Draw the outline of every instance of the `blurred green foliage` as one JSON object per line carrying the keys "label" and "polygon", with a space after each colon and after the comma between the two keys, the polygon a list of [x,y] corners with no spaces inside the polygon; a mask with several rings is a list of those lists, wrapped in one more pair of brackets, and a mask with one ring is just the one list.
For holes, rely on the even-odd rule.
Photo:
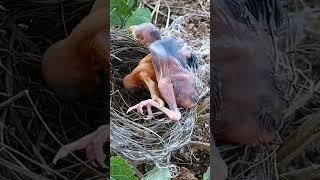
{"label": "blurred green foliage", "polygon": [[147,8],[138,8],[138,6],[141,0],[111,0],[110,9],[111,27],[116,28],[127,28],[131,26],[132,25],[140,24],[146,22],[151,22],[151,18],[152,19],[150,10]]}

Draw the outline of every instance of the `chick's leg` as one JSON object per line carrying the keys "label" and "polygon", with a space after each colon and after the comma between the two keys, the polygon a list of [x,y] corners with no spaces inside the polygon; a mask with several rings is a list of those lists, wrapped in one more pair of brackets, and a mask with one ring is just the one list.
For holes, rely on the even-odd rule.
{"label": "chick's leg", "polygon": [[160,78],[158,83],[158,87],[161,94],[164,99],[168,105],[170,110],[171,110],[169,117],[174,117],[178,119],[179,121],[181,118],[181,114],[177,106],[176,100],[176,96],[174,92],[173,86],[170,78],[168,77],[164,78]]}
{"label": "chick's leg", "polygon": [[149,54],[140,61],[138,66],[129,74],[123,79],[123,82],[124,88],[128,90],[133,89],[139,88],[139,78],[137,78],[140,72],[144,70],[145,66],[141,65],[146,62],[151,61],[151,54]]}
{"label": "chick's leg", "polygon": [[155,107],[165,113],[169,118],[169,119],[178,121],[179,120],[181,119],[181,114],[177,106],[174,93],[172,83],[171,85],[170,79],[160,79],[159,83],[158,81],[158,86],[161,94],[169,106],[170,109],[169,109],[165,107],[160,107],[160,105],[155,101],[151,99],[150,99],[143,101],[136,105],[129,108],[127,112],[127,113],[133,110],[133,109],[137,109],[142,115],[143,113],[143,107],[147,107],[148,112],[149,116],[151,116],[150,113],[152,113],[151,110],[151,106]]}
{"label": "chick's leg", "polygon": [[144,82],[147,86],[151,95],[152,100],[153,100],[159,103],[160,107],[163,107],[164,105],[164,101],[160,98],[161,96],[156,82],[153,81],[149,76],[147,72],[143,71],[142,70],[139,74],[141,80],[144,81]]}
{"label": "chick's leg", "polygon": [[103,150],[103,145],[104,145],[106,141],[110,141],[109,136],[109,125],[104,125],[100,127],[95,131],[69,144],[62,146],[56,155],[53,160],[53,164],[56,164],[57,161],[67,156],[72,152],[77,150],[86,149],[86,155],[89,160],[92,161],[93,165],[96,166],[95,160],[102,167],[106,168],[106,166],[104,162],[106,157],[106,156]]}
{"label": "chick's leg", "polygon": [[140,103],[136,105],[129,108],[127,112],[127,113],[135,109],[137,109],[142,115],[143,113],[143,107],[147,107],[149,117],[153,116],[152,115],[151,107],[154,107],[165,113],[169,118],[169,119],[177,121],[181,119],[181,114],[179,113],[177,113],[165,107],[160,107],[160,105],[155,101],[151,99],[149,99],[147,100],[141,101]]}

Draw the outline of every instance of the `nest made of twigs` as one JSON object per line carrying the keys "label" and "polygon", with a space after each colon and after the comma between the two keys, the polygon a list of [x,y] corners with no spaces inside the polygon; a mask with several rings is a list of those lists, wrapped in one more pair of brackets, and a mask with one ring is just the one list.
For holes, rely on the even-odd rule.
{"label": "nest made of twigs", "polygon": [[[129,107],[138,103],[143,100],[151,98],[147,90],[133,94],[123,88],[122,79],[134,69],[142,58],[148,54],[147,48],[143,47],[136,41],[131,38],[127,31],[116,29],[111,31],[111,38],[110,42],[111,52],[111,76],[110,85],[111,89],[110,96],[110,113],[111,119],[110,123],[111,139],[111,148],[117,153],[123,156],[127,159],[134,162],[152,162],[158,165],[169,165],[168,159],[172,151],[177,150],[189,142],[197,117],[197,113],[199,106],[189,109],[181,109],[182,115],[182,119],[177,122],[170,121],[161,113],[154,113],[154,118],[150,120],[145,120],[143,116],[134,112],[127,114],[126,112]],[[208,76],[209,68],[208,63],[201,58],[201,52],[203,52],[203,46],[200,52],[193,51],[197,56],[200,63],[199,69],[195,71],[196,77],[196,82],[200,95],[200,103],[204,98],[209,96]],[[168,29],[162,29],[162,35],[172,34],[178,30],[175,26],[178,20],[181,24],[183,18],[179,17]],[[208,78],[198,78],[206,74]],[[208,44],[204,44],[206,47]]]}
{"label": "nest made of twigs", "polygon": [[[302,121],[309,121],[314,117],[317,110],[313,108],[318,105],[319,99],[318,88],[314,79],[309,74],[308,68],[312,68],[311,62],[304,55],[300,55],[302,50],[307,48],[310,44],[303,31],[304,27],[299,24],[302,18],[295,15],[287,17],[291,19],[286,22],[278,33],[275,41],[277,44],[277,58],[273,59],[272,64],[274,69],[275,85],[279,91],[281,97],[287,105],[283,110],[284,116],[277,128],[277,132],[279,140],[278,144],[272,144],[255,146],[226,144],[218,145],[221,153],[226,161],[228,166],[229,178],[237,180],[240,179],[264,179],[268,180],[280,178],[282,173],[279,167],[283,168],[289,164],[283,160],[292,154],[286,154],[300,151],[292,146],[294,139],[297,143],[294,145],[300,148],[298,141],[302,139],[294,137],[296,135],[302,137],[297,132],[304,132],[306,128],[304,124],[301,128]],[[301,118],[309,115],[309,117]],[[311,128],[310,124],[306,124]],[[293,138],[288,136],[293,135]]]}

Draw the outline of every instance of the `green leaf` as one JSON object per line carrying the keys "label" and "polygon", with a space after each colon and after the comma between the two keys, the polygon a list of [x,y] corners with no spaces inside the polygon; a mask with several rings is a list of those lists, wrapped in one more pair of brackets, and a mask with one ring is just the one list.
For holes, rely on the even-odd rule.
{"label": "green leaf", "polygon": [[136,0],[127,0],[127,5],[130,9],[134,8],[134,7],[136,4]]}
{"label": "green leaf", "polygon": [[114,13],[113,14],[112,13],[110,17],[111,19],[111,26],[114,27],[122,27],[124,23],[124,22],[123,18],[118,14]]}
{"label": "green leaf", "polygon": [[112,180],[137,180],[137,178],[135,175],[135,173],[131,166],[128,163],[128,162],[119,156],[112,156],[110,162],[110,175]]}
{"label": "green leaf", "polygon": [[129,28],[132,25],[136,25],[147,22],[151,22],[151,13],[149,9],[147,8],[140,8],[138,9],[134,12],[133,13],[128,19],[125,25],[125,28]]}
{"label": "green leaf", "polygon": [[144,180],[171,180],[171,173],[169,169],[170,168],[156,168],[153,170],[148,172],[147,175],[143,178],[141,179]]}
{"label": "green leaf", "polygon": [[204,174],[203,176],[203,180],[210,180],[210,165],[207,170]]}
{"label": "green leaf", "polygon": [[130,8],[127,5],[126,1],[124,0],[111,0],[110,7],[110,12],[114,12],[120,15],[126,16],[130,16],[131,14]]}
{"label": "green leaf", "polygon": [[111,0],[110,5],[110,10],[111,26],[114,27],[120,27],[120,28],[124,26],[125,22],[125,21],[128,17],[132,15],[132,13],[125,0]]}

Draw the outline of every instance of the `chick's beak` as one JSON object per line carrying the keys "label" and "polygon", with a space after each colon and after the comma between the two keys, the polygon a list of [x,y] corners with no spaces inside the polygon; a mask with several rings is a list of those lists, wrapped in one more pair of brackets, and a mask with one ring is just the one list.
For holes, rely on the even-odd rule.
{"label": "chick's beak", "polygon": [[136,26],[130,26],[129,29],[135,39],[137,39],[136,36]]}

